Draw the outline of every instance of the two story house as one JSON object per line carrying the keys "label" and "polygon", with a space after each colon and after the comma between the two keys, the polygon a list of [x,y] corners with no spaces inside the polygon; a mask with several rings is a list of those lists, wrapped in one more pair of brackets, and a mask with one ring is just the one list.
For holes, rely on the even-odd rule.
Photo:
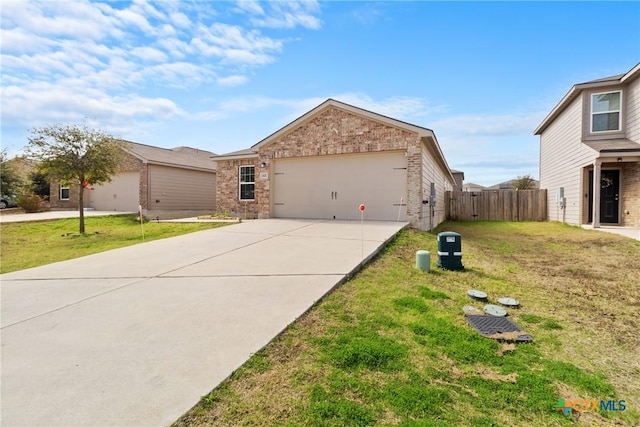
{"label": "two story house", "polygon": [[577,225],[590,224],[595,228],[605,225],[640,227],[640,63],[626,73],[574,85],[537,128],[534,133],[540,136],[540,187],[548,190],[548,219]]}

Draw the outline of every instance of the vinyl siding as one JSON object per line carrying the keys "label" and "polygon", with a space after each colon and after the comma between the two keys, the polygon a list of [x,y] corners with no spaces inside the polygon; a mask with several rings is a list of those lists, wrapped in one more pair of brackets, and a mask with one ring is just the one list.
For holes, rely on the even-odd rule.
{"label": "vinyl siding", "polygon": [[635,142],[640,142],[640,77],[632,81],[625,92],[626,97],[627,115],[626,113],[627,133],[627,138]]}
{"label": "vinyl siding", "polygon": [[[437,164],[427,148],[423,146],[422,151],[422,200],[430,200],[431,183],[435,183],[436,197],[436,204],[434,210],[433,221],[432,225],[435,227],[445,220],[445,192],[453,190],[453,186],[450,180]],[[421,229],[428,229],[430,224],[429,214],[431,208],[429,204],[422,204]]]}
{"label": "vinyl siding", "polygon": [[150,210],[210,210],[215,211],[216,178],[215,173],[155,165],[149,165],[148,181],[149,185],[149,197],[148,206]]}
{"label": "vinyl siding", "polygon": [[556,197],[559,187],[564,187],[564,193],[566,200],[566,207],[564,221],[576,225],[582,222],[581,208],[586,201],[583,193],[587,194],[586,189],[582,189],[583,175],[582,168],[592,162],[597,153],[581,143],[582,115],[582,100],[579,96],[565,110],[540,136],[540,188],[547,189],[548,205],[548,220],[562,221],[562,211],[557,208]]}

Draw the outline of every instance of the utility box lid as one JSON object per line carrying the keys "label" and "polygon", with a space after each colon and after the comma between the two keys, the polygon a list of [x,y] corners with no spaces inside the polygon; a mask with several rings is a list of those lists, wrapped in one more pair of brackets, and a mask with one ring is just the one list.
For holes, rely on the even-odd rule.
{"label": "utility box lid", "polygon": [[451,232],[442,232],[438,234],[438,252],[461,252],[461,237],[459,233]]}

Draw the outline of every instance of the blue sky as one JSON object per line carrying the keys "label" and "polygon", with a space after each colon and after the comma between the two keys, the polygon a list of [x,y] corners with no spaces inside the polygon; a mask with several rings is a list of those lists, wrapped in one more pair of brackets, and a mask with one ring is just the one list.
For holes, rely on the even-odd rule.
{"label": "blue sky", "polygon": [[531,133],[573,84],[627,72],[640,61],[640,2],[469,2],[161,1],[108,2],[3,0],[1,4],[2,145],[15,155],[25,146],[30,129],[48,124],[82,122],[128,140],[168,148],[184,145],[224,153],[249,147],[330,97],[344,102],[434,130],[450,167],[464,171],[467,182],[490,185],[526,174],[538,177],[538,138]]}

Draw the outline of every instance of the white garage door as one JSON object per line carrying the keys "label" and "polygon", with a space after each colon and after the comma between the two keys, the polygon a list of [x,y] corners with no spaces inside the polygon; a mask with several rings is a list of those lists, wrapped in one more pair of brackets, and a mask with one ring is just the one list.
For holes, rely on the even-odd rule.
{"label": "white garage door", "polygon": [[360,218],[359,204],[365,204],[365,220],[397,220],[399,215],[401,220],[405,220],[406,216],[407,170],[407,160],[403,152],[342,155],[288,159],[278,159],[272,162],[273,186],[273,216],[283,218],[310,218],[351,220]]}
{"label": "white garage door", "polygon": [[94,186],[94,190],[87,191],[89,198],[89,207],[99,210],[108,211],[131,212],[137,212],[139,204],[139,174],[136,172],[123,172],[113,177],[111,182]]}

